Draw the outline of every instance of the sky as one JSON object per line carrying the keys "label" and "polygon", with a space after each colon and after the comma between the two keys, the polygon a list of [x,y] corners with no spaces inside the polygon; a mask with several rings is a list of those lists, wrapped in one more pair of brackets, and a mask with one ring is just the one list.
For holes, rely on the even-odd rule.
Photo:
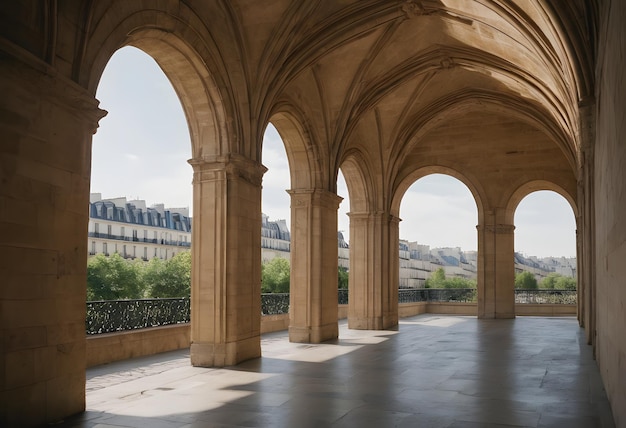
{"label": "sky", "polygon": [[[136,48],[126,46],[114,54],[103,73],[96,95],[101,102],[100,107],[108,111],[93,139],[91,191],[102,194],[102,198],[126,197],[130,199],[143,199],[149,205],[164,203],[166,207],[192,207],[192,167],[186,162],[191,156],[191,144],[186,121],[180,102],[169,81],[152,58]],[[464,250],[477,250],[477,208],[470,191],[459,181],[449,176],[434,174],[418,180],[406,192],[401,204],[400,238],[436,247],[460,247]],[[532,193],[522,200],[515,214],[515,250],[529,256],[575,256],[575,222],[572,209],[566,199],[553,192],[542,191]],[[263,178],[262,209],[272,220],[285,219],[290,224],[290,199],[286,191],[289,187],[289,166],[280,136],[270,123],[266,131],[263,144],[262,163],[269,169]],[[343,177],[340,173],[337,187],[339,196],[345,198],[339,207],[338,226],[348,240],[349,222],[346,214],[349,210],[349,197]]]}

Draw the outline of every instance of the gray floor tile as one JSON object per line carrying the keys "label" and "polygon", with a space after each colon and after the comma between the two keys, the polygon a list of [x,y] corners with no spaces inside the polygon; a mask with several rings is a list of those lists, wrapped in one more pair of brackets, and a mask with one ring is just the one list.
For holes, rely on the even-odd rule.
{"label": "gray floor tile", "polygon": [[345,322],[340,323],[340,337],[337,341],[313,345],[290,343],[286,332],[264,335],[262,342],[263,357],[224,370],[190,367],[188,351],[178,351],[89,369],[87,373],[87,412],[67,420],[59,426],[70,427],[120,426],[139,427],[399,427],[446,428],[547,427],[614,428],[610,408],[590,348],[584,344],[583,332],[574,318],[521,317],[511,320],[481,320],[471,317],[424,315],[401,320],[398,330],[386,331],[348,330]]}

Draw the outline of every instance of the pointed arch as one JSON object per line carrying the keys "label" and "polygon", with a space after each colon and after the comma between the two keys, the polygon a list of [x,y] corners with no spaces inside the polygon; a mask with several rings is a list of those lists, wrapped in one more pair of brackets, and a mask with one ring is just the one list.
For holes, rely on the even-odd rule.
{"label": "pointed arch", "polygon": [[365,156],[358,150],[351,150],[346,153],[340,167],[342,171],[347,186],[350,199],[350,212],[367,212],[373,209],[372,205],[376,200],[373,194],[375,188],[372,182],[369,166]]}
{"label": "pointed arch", "polygon": [[303,189],[324,188],[324,183],[328,180],[324,180],[319,149],[301,113],[290,104],[284,103],[277,105],[269,120],[275,127],[284,143],[289,164],[291,184],[291,189]]}
{"label": "pointed arch", "polygon": [[473,109],[481,108],[494,113],[504,112],[508,116],[512,117],[541,131],[553,141],[560,149],[573,171],[576,171],[577,159],[577,150],[566,133],[551,120],[547,120],[542,112],[532,103],[509,96],[504,93],[484,90],[467,89],[446,95],[415,114],[408,119],[403,130],[399,132],[398,140],[407,142],[403,144],[399,144],[395,154],[399,160],[403,153],[409,153],[411,146],[415,145],[420,139],[430,131],[438,127],[442,123]]}

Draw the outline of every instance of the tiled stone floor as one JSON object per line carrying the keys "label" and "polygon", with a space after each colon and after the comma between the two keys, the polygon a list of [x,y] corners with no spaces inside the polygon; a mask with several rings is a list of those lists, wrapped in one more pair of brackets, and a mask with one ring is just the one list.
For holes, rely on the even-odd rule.
{"label": "tiled stone floor", "polygon": [[263,335],[262,343],[263,357],[226,369],[196,368],[189,366],[188,351],[179,351],[97,367],[87,371],[87,411],[60,424],[66,427],[341,427],[460,427],[464,428],[521,427],[607,428],[614,427],[609,406],[595,362],[575,319],[522,317],[512,320],[481,320],[471,317],[424,315],[401,320],[398,331],[349,331],[345,323],[340,323],[340,338],[337,342],[314,345],[289,343],[286,332]]}

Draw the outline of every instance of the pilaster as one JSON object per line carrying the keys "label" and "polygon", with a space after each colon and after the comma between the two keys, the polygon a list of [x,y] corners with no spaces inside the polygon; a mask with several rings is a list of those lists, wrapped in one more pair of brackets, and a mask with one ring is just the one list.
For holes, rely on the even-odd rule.
{"label": "pilaster", "polygon": [[190,160],[194,170],[193,190],[192,267],[191,307],[191,361],[193,366],[212,367],[230,366],[261,355],[260,342],[261,242],[261,179],[265,169],[261,164],[239,156],[226,156]]}
{"label": "pilaster", "polygon": [[317,343],[337,338],[338,334],[337,314],[338,302],[337,282],[338,277],[337,211],[341,198],[334,193],[319,189],[309,189],[307,190],[291,190],[291,247],[290,317],[289,336],[291,342]]}
{"label": "pilaster", "polygon": [[391,328],[398,324],[398,300],[399,266],[398,250],[399,234],[399,223],[400,219],[386,212],[376,212],[374,213],[350,213],[350,268],[349,291],[349,305],[348,318],[349,328],[378,330]]}
{"label": "pilaster", "polygon": [[487,216],[485,223],[477,226],[478,234],[478,261],[479,265],[478,288],[478,318],[515,318],[515,295],[514,286],[515,278],[514,255],[514,234],[515,226],[511,224],[498,223],[495,216]]}
{"label": "pilaster", "polygon": [[596,104],[594,99],[587,99],[579,105],[581,140],[581,146],[579,159],[578,182],[578,205],[577,232],[577,251],[579,320],[585,331],[587,343],[595,346],[596,313],[596,291],[595,282],[596,274],[595,213],[594,170],[595,160],[594,153],[595,131],[595,114]]}

